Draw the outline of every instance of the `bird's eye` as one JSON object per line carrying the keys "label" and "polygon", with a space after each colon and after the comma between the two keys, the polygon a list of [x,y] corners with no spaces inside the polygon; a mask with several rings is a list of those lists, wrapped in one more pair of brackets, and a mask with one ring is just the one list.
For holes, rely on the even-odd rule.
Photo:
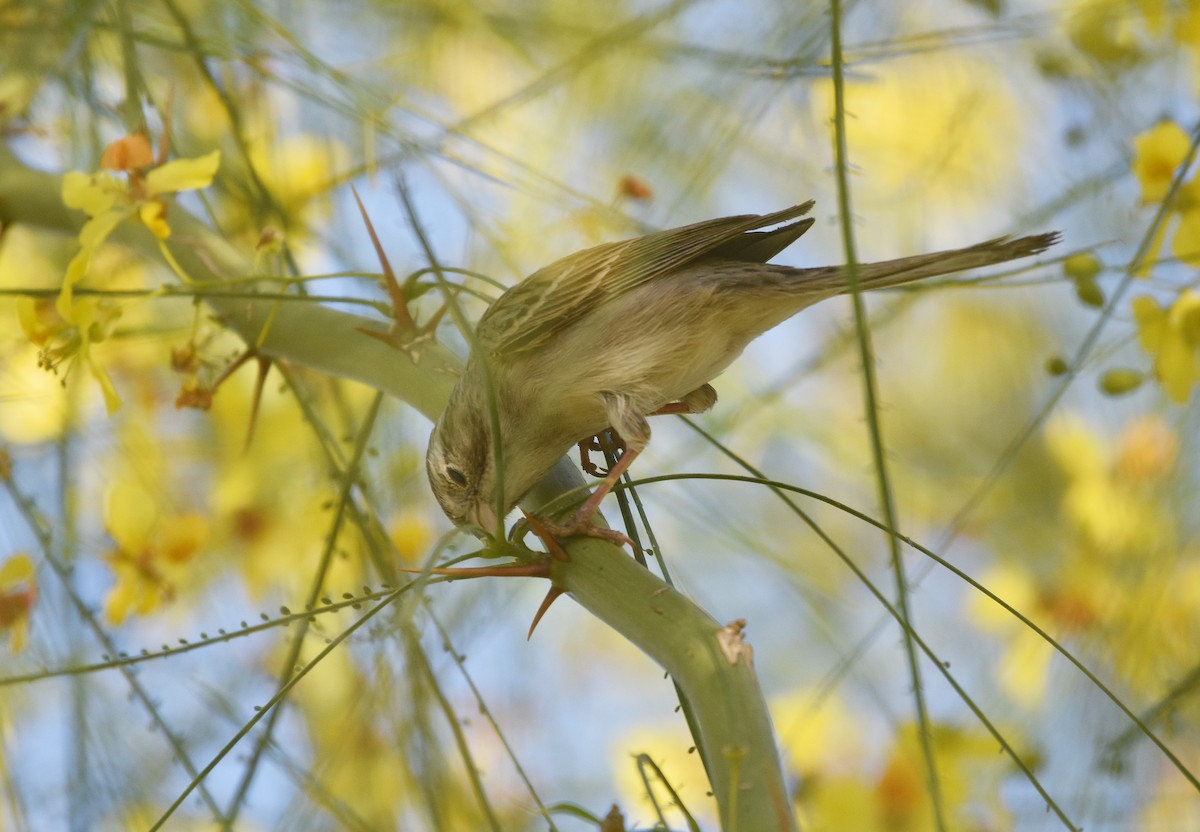
{"label": "bird's eye", "polygon": [[465,487],[467,484],[467,478],[461,470],[453,466],[446,466],[445,470],[447,475],[452,482],[459,487]]}

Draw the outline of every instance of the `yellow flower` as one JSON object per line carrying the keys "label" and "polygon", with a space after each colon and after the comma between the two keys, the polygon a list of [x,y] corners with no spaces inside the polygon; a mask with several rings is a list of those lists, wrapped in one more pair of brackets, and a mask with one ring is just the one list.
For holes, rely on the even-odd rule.
{"label": "yellow flower", "polygon": [[93,254],[119,224],[131,213],[132,209],[122,198],[123,192],[119,183],[107,173],[100,172],[91,176],[77,172],[64,175],[62,198],[67,207],[82,210],[90,216],[79,233],[81,248],[69,263],[57,304],[58,312],[66,321],[73,321],[74,307],[73,288],[85,278]]}
{"label": "yellow flower", "polygon": [[[682,726],[667,726],[657,724],[650,726],[641,726],[632,730],[611,747],[618,751],[611,761],[618,802],[630,817],[644,816],[650,805],[645,778],[651,783],[650,788],[662,805],[667,792],[654,768],[656,765],[663,778],[676,790],[684,804],[695,810],[703,805],[709,785],[700,755],[692,750],[693,742]],[[638,766],[638,755],[645,755],[654,764]],[[668,819],[678,817],[673,812],[667,812]]]}
{"label": "yellow flower", "polygon": [[225,228],[253,236],[254,243],[273,245],[285,242],[282,238],[276,240],[270,232],[271,227],[287,230],[286,242],[293,247],[304,244],[308,230],[319,224],[319,218],[328,214],[332,206],[330,195],[337,178],[349,165],[349,154],[345,147],[335,140],[307,135],[301,135],[270,141],[270,130],[250,147],[249,162],[270,195],[274,210],[265,215],[244,200],[230,200],[224,205],[223,222]]}
{"label": "yellow flower", "polygon": [[1194,50],[1200,47],[1200,5],[1190,1],[1186,6],[1176,25],[1175,36],[1181,44]]}
{"label": "yellow flower", "polygon": [[1181,191],[1180,203],[1192,206],[1185,210],[1181,210],[1181,217],[1172,240],[1172,252],[1175,256],[1189,265],[1195,266],[1200,265],[1200,205],[1196,205],[1192,190],[1196,181],[1194,180]]}
{"label": "yellow flower", "polygon": [[1189,137],[1180,125],[1169,121],[1164,121],[1133,139],[1135,154],[1132,169],[1142,188],[1142,200],[1145,204],[1162,202],[1178,167],[1185,157],[1190,145]]}
{"label": "yellow flower", "polygon": [[[106,148],[101,159],[102,170],[95,173],[69,172],[63,176],[62,199],[67,207],[82,211],[89,216],[79,234],[80,248],[68,265],[56,306],[58,313],[67,325],[74,325],[79,335],[79,353],[101,385],[109,415],[121,406],[120,399],[108,375],[96,361],[88,348],[92,341],[100,339],[92,328],[98,319],[96,302],[75,299],[74,290],[86,277],[94,254],[118,226],[134,215],[162,242],[171,234],[166,220],[167,208],[163,195],[205,187],[211,183],[219,166],[220,154],[215,150],[203,157],[177,160],[154,167],[143,173],[154,162],[148,141],[143,135],[137,134],[117,140]],[[121,181],[107,170],[124,171],[127,180]]]}
{"label": "yellow flower", "polygon": [[150,170],[145,176],[146,196],[151,197],[205,188],[212,183],[220,164],[220,150],[215,150],[201,157],[171,161]]}
{"label": "yellow flower", "polygon": [[[1062,510],[1092,554],[1127,556],[1147,551],[1161,544],[1168,524],[1164,514],[1166,507],[1143,487],[1147,482],[1141,473],[1136,480],[1130,476],[1136,472],[1133,459],[1141,456],[1149,466],[1169,465],[1168,461],[1155,461],[1139,448],[1153,441],[1159,445],[1158,455],[1170,457],[1169,438],[1148,436],[1144,420],[1132,423],[1121,432],[1116,458],[1105,441],[1076,414],[1057,415],[1046,427],[1046,448],[1066,475],[1068,480],[1062,498]],[[1170,435],[1169,429],[1160,423],[1160,429]]]}
{"label": "yellow flower", "polygon": [[101,215],[115,205],[124,192],[124,188],[120,182],[109,173],[102,171],[89,175],[78,171],[70,171],[63,176],[62,197],[65,205],[70,208],[83,211],[91,217]]}
{"label": "yellow flower", "polygon": [[[997,565],[980,577],[980,582],[996,595],[1021,612],[1028,614],[1037,602],[1037,589],[1030,575],[1023,569],[1013,565]],[[969,615],[980,628],[988,632],[1000,634],[1014,634],[1025,626],[1009,612],[986,596],[977,592],[972,594],[969,604]]]}
{"label": "yellow flower", "polygon": [[[326,800],[352,804],[365,829],[396,828],[395,819],[399,810],[414,796],[407,786],[411,772],[387,727],[375,718],[375,708],[363,706],[376,695],[373,681],[367,679],[349,651],[339,650],[326,656],[308,676],[292,701],[306,725],[314,753],[322,762],[321,787]],[[445,829],[480,829],[479,818],[468,817],[447,819]]]}
{"label": "yellow flower", "polygon": [[837,695],[819,696],[815,690],[795,691],[771,703],[772,717],[778,731],[780,745],[791,772],[802,778],[827,776],[837,773],[846,773],[862,766],[867,757],[867,744],[862,723],[854,709]]}
{"label": "yellow flower", "polygon": [[[875,832],[921,832],[935,828],[918,728],[910,722],[901,726],[881,770],[874,776],[863,773],[827,775],[818,772],[803,781],[795,796],[806,830],[871,830]],[[998,755],[995,740],[982,730],[964,730],[948,724],[933,724],[929,738],[939,761],[939,781],[949,828],[1007,828],[1009,819],[998,794],[1000,785],[1010,770],[1005,758]]]}
{"label": "yellow flower", "polygon": [[[998,755],[996,741],[982,729],[965,730],[949,724],[933,724],[930,737],[939,761],[940,787],[952,828],[1001,828],[1007,825],[1007,814],[999,798],[999,786],[1010,772],[1006,758]],[[876,784],[876,798],[882,811],[883,822],[879,828],[897,830],[932,829],[931,803],[926,785],[920,738],[916,724],[906,723],[901,728],[883,772]],[[975,822],[968,822],[968,816],[976,816]],[[988,820],[978,820],[981,814]]]}
{"label": "yellow flower", "polygon": [[0,408],[0,443],[31,444],[56,440],[61,437],[67,422],[67,410],[59,380],[37,366],[37,348],[31,344],[25,344],[0,352],[0,401],[5,402]]}
{"label": "yellow flower", "polygon": [[[1134,159],[1132,170],[1141,186],[1143,203],[1152,204],[1164,200],[1178,169],[1185,159],[1191,144],[1191,139],[1177,123],[1165,121],[1134,139]],[[1180,186],[1170,207],[1173,214],[1178,214],[1180,222],[1173,232],[1172,251],[1176,257],[1191,265],[1200,265],[1200,179],[1194,178]],[[1168,233],[1168,223],[1164,221],[1158,228],[1138,276],[1143,278],[1157,258]]]}
{"label": "yellow flower", "polygon": [[18,298],[16,308],[19,325],[31,342],[40,348],[38,362],[40,367],[54,372],[65,361],[83,361],[100,386],[109,416],[121,407],[121,401],[113,383],[106,370],[96,359],[91,350],[92,345],[103,341],[112,333],[121,311],[101,298],[81,298],[74,302],[70,320],[62,315],[57,303],[29,298]]}
{"label": "yellow flower", "polygon": [[406,511],[392,522],[388,529],[390,539],[405,566],[411,566],[426,554],[433,537],[432,528],[427,515],[410,511]]}
{"label": "yellow flower", "polygon": [[192,513],[162,515],[156,504],[156,498],[134,478],[124,476],[110,491],[106,513],[106,527],[117,546],[105,556],[118,579],[105,598],[105,616],[111,624],[120,625],[131,614],[146,615],[174,597],[176,584],[183,576],[183,568],[206,543],[209,524],[203,515]]}
{"label": "yellow flower", "polygon": [[171,232],[166,220],[166,206],[161,200],[151,200],[141,204],[138,209],[138,215],[143,224],[160,240],[164,240],[168,238]]}
{"label": "yellow flower", "polygon": [[[318,542],[326,534],[334,516],[328,505],[327,481],[318,472],[319,453],[307,425],[293,399],[270,384],[261,396],[253,439],[247,448],[245,438],[254,398],[253,380],[244,371],[226,380],[212,403],[210,414],[217,437],[217,472],[211,484],[211,513],[222,550],[231,554],[251,597],[262,597],[268,590],[279,589],[294,596],[304,591],[306,570],[315,569],[321,548]],[[326,586],[351,586],[363,584],[363,540],[355,529],[343,529],[338,548],[348,556],[335,558],[326,580]]]}
{"label": "yellow flower", "polygon": [[1034,709],[1044,701],[1048,680],[1049,663],[1054,651],[1051,645],[1031,630],[1023,628],[1010,642],[995,670],[996,677],[1001,688],[1012,701],[1028,709]]}
{"label": "yellow flower", "polygon": [[1159,481],[1170,473],[1179,457],[1180,443],[1178,436],[1166,423],[1161,416],[1155,414],[1139,418],[1127,426],[1118,438],[1117,452],[1114,470],[1117,477],[1134,484],[1144,484]]}
{"label": "yellow flower", "polygon": [[[845,123],[852,161],[871,173],[864,183],[886,199],[920,192],[923,204],[944,202],[959,211],[978,202],[978,194],[999,190],[1009,185],[1020,158],[1028,120],[1014,91],[990,65],[983,61],[940,55],[935,60],[920,56],[890,63],[887,72],[866,80],[847,81],[846,108],[855,115]],[[833,111],[833,85],[817,85],[812,103],[819,118],[827,118]]]}
{"label": "yellow flower", "polygon": [[[993,667],[998,684],[1011,700],[1027,708],[1033,708],[1043,700],[1047,683],[1047,672],[1053,648],[1011,613],[981,593],[975,593],[971,598],[968,609],[969,616],[982,630],[1000,635],[1006,639],[1001,658]],[[1012,564],[994,566],[981,577],[981,583],[1021,613],[1039,618],[1044,609],[1038,588],[1029,572]]]}
{"label": "yellow flower", "polygon": [[[1044,431],[1047,453],[1064,474],[1060,513],[1065,521],[1065,557],[1060,561],[1039,560],[1033,570],[1009,562],[993,568],[980,578],[993,592],[1058,638],[1071,635],[1109,657],[1124,677],[1146,686],[1149,675],[1142,667],[1178,666],[1164,660],[1193,644],[1200,623],[1187,575],[1200,575],[1200,567],[1187,566],[1176,542],[1180,536],[1174,509],[1162,486],[1174,468],[1181,449],[1178,435],[1160,416],[1147,416],[1131,420],[1111,443],[1077,414],[1060,413],[1051,420]],[[984,596],[972,599],[968,615],[981,630],[998,635],[1004,642],[999,660],[994,663],[997,684],[1015,702],[1027,708],[1039,706],[1046,694],[1052,648],[1023,623]]]}
{"label": "yellow flower", "polygon": [[1200,363],[1197,359],[1197,351],[1200,346],[1200,294],[1193,290],[1186,290],[1180,294],[1169,309],[1164,309],[1152,298],[1145,296],[1135,298],[1132,303],[1133,312],[1137,323],[1139,339],[1143,349],[1154,357],[1154,370],[1165,391],[1175,401],[1181,404],[1187,403],[1191,396],[1192,388],[1200,378]]}

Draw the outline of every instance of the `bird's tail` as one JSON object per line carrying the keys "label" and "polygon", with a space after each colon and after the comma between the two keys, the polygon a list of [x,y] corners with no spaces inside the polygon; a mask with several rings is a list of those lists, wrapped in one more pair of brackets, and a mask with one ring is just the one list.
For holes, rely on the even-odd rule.
{"label": "bird's tail", "polygon": [[[1041,253],[1059,240],[1058,231],[1017,238],[1002,237],[964,248],[906,257],[880,262],[859,264],[856,269],[859,286],[864,291],[896,286],[918,280],[1001,263]],[[795,270],[794,276],[803,280],[816,295],[830,296],[850,291],[848,269],[844,266]]]}

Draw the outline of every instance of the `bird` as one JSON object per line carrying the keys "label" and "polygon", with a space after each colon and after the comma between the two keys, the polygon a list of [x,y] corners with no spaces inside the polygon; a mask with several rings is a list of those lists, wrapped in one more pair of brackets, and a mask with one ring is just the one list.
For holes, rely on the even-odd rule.
{"label": "bird", "polygon": [[[814,303],[850,291],[848,266],[801,268],[768,263],[812,227],[812,200],[772,213],[722,217],[584,249],[545,266],[505,291],[478,320],[468,361],[431,433],[426,458],[427,475],[437,502],[452,522],[490,535],[527,492],[574,446],[611,428],[623,440],[625,451],[593,493],[566,523],[543,519],[541,527],[558,539],[582,533],[628,542],[622,534],[591,524],[601,500],[652,438],[648,417],[659,413],[701,413],[715,405],[718,395],[710,382],[731,364],[751,341]],[[1040,254],[1060,240],[1057,231],[1018,238],[1001,237],[963,248],[856,265],[858,288],[872,290]]]}

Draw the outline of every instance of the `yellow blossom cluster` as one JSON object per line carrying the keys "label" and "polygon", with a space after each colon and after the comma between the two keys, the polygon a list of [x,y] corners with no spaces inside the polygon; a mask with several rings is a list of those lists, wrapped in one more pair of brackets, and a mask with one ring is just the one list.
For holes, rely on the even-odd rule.
{"label": "yellow blossom cluster", "polygon": [[[1141,345],[1153,358],[1154,373],[1171,399],[1182,404],[1189,400],[1194,386],[1200,379],[1200,294],[1191,289],[1184,289],[1166,306],[1150,296],[1138,296],[1131,302]],[[1133,171],[1141,187],[1143,204],[1160,203],[1168,197],[1171,183],[1188,154],[1192,142],[1180,125],[1167,121],[1136,137]],[[1193,177],[1178,188],[1170,205],[1168,221],[1162,223],[1147,262],[1152,262],[1163,244],[1169,228],[1174,227],[1171,243],[1173,255],[1190,266],[1200,265],[1200,177]]]}
{"label": "yellow blossom cluster", "polygon": [[[1046,426],[1046,450],[1064,478],[1059,511],[1065,523],[1063,556],[1025,564],[1011,558],[980,577],[993,592],[1075,650],[1084,644],[1089,654],[1101,656],[1132,688],[1152,695],[1160,694],[1174,668],[1188,661],[1190,647],[1200,635],[1200,616],[1196,602],[1200,595],[1200,558],[1182,539],[1180,518],[1168,498],[1180,451],[1179,434],[1159,416],[1133,419],[1110,444],[1078,414],[1063,414]],[[970,612],[977,626],[1006,640],[1005,654],[996,664],[997,682],[1013,702],[1032,709],[1045,700],[1053,648],[1029,627],[982,595],[972,601]]]}
{"label": "yellow blossom cluster", "polygon": [[103,299],[79,296],[76,291],[88,275],[95,253],[122,223],[135,218],[161,242],[170,236],[165,197],[182,191],[203,188],[212,183],[221,159],[216,149],[203,157],[156,163],[147,138],[139,133],[114,141],[105,150],[100,161],[101,169],[95,173],[71,172],[64,175],[62,197],[66,207],[83,211],[88,217],[79,234],[80,248],[69,263],[59,296],[52,307],[24,298],[18,308],[19,321],[28,338],[42,349],[42,364],[50,370],[69,358],[83,361],[100,385],[109,414],[121,407],[121,400],[108,373],[92,353],[91,346],[110,336],[121,312]]}

